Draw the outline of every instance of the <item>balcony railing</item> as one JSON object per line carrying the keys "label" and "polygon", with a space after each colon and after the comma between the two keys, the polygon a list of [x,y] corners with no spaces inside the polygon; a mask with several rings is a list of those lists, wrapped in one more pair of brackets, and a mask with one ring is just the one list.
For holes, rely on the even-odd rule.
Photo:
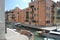
{"label": "balcony railing", "polygon": [[25,20],[25,22],[29,22],[29,20]]}
{"label": "balcony railing", "polygon": [[31,8],[35,6],[33,5],[30,6]]}
{"label": "balcony railing", "polygon": [[32,20],[33,23],[34,21],[34,23],[38,21],[34,20]]}
{"label": "balcony railing", "polygon": [[13,19],[16,17],[14,16],[10,17]]}

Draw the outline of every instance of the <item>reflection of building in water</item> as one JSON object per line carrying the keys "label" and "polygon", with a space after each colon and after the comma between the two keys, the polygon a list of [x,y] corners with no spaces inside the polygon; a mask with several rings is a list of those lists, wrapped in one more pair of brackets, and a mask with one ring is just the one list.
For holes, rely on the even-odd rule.
{"label": "reflection of building in water", "polygon": [[44,40],[54,40],[56,39],[50,38],[44,38]]}

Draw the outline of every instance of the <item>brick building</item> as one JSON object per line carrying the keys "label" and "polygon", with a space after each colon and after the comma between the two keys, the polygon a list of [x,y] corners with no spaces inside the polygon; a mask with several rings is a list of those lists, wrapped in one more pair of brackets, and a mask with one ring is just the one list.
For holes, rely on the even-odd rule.
{"label": "brick building", "polygon": [[9,10],[11,11],[6,11],[5,14],[5,18],[6,22],[12,23],[11,22],[13,21],[12,16],[13,18],[13,11]]}
{"label": "brick building", "polygon": [[14,18],[15,16],[14,20],[15,22],[19,22],[23,24],[26,24],[39,26],[51,26],[52,24],[52,6],[51,8],[52,4],[52,1],[50,0],[31,0],[30,4],[29,2],[29,7],[22,10],[17,7],[13,10]]}
{"label": "brick building", "polygon": [[59,1],[56,3],[57,7],[60,7],[60,1]]}
{"label": "brick building", "polygon": [[54,24],[56,25],[60,25],[60,7],[55,7],[54,10],[55,11],[54,16]]}
{"label": "brick building", "polygon": [[60,2],[58,2],[54,3],[55,8],[54,6],[53,9],[54,7],[53,12],[53,24],[56,25],[60,25],[60,15],[59,17],[60,13]]}
{"label": "brick building", "polygon": [[5,13],[6,20],[9,22],[14,22],[12,21],[19,22],[19,18],[20,8],[16,7],[15,9],[7,11]]}
{"label": "brick building", "polygon": [[52,11],[51,13],[52,9],[51,7],[52,5],[52,1],[50,0],[33,0],[35,1],[31,1],[29,4],[29,8],[24,10],[26,11],[25,12],[26,16],[25,14],[26,20],[24,23],[26,24],[27,23],[28,24],[40,26],[48,26],[52,25],[52,17],[51,19]]}

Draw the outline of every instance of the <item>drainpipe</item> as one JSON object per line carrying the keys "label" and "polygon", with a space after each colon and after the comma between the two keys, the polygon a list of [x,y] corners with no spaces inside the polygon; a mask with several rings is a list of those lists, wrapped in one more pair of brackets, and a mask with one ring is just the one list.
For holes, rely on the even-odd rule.
{"label": "drainpipe", "polygon": [[[39,7],[39,0],[38,2],[38,9]],[[39,21],[39,14],[38,16],[38,21]],[[39,8],[38,10],[38,15],[39,13]],[[38,22],[38,26],[39,26],[39,22]]]}
{"label": "drainpipe", "polygon": [[45,2],[45,28],[46,26],[46,0]]}

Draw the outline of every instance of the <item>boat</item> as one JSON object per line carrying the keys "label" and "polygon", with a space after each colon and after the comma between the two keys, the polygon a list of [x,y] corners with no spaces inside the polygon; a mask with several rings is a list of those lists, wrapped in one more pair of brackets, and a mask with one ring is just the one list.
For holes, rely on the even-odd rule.
{"label": "boat", "polygon": [[21,30],[20,33],[24,35],[28,36],[29,40],[34,40],[34,34],[33,33],[29,31],[24,29],[25,30]]}
{"label": "boat", "polygon": [[48,33],[55,35],[59,35],[60,37],[60,32],[56,31],[51,31]]}

